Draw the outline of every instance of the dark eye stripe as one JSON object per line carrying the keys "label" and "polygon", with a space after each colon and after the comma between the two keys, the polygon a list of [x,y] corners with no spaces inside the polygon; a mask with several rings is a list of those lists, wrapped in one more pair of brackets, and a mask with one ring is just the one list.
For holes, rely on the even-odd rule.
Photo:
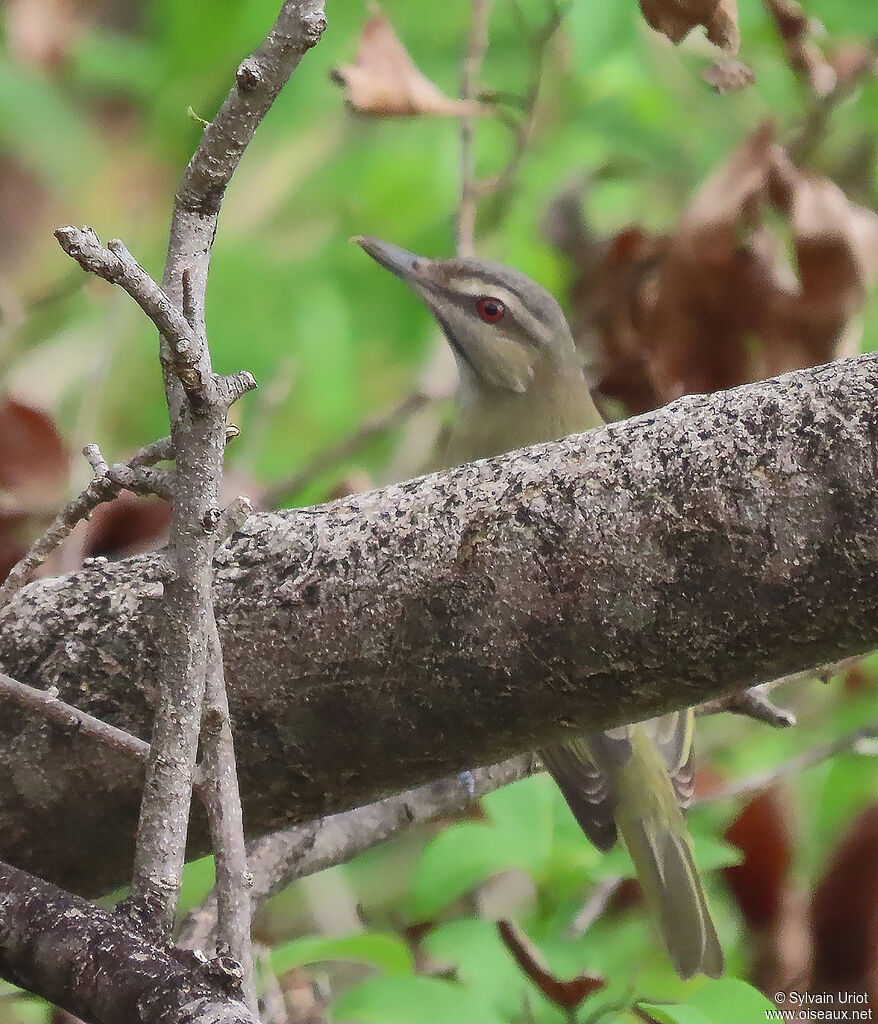
{"label": "dark eye stripe", "polygon": [[435,319],[439,324],[448,342],[456,354],[475,371],[475,367],[464,348],[456,339],[447,321],[437,313],[434,313]]}

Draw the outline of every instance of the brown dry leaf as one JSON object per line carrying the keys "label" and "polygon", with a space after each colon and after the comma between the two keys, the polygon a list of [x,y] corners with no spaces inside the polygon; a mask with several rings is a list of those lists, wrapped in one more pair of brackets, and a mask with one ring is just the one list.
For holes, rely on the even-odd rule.
{"label": "brown dry leaf", "polygon": [[765,0],[766,7],[774,20],[783,41],[787,62],[796,73],[808,80],[817,96],[825,96],[833,90],[837,82],[836,72],[826,59],[813,37],[813,23],[797,0]]}
{"label": "brown dry leaf", "polygon": [[873,211],[852,203],[833,182],[801,171],[792,165],[781,150],[773,155],[769,186],[774,201],[789,216],[796,254],[797,288],[777,290],[765,330],[766,376],[803,366],[819,364],[835,357],[841,344],[858,352],[860,338],[845,337],[878,273],[878,215]]}
{"label": "brown dry leaf", "polygon": [[563,1009],[574,1011],[592,994],[604,988],[606,984],[604,978],[583,974],[566,981],[559,978],[546,969],[539,953],[527,937],[513,922],[506,920],[498,920],[497,925],[498,931],[505,945],[522,970],[547,998]]}
{"label": "brown dry leaf", "polygon": [[0,489],[11,491],[24,502],[37,500],[46,496],[56,494],[67,483],[70,467],[70,456],[54,423],[45,413],[7,397],[0,402]]}
{"label": "brown dry leaf", "polygon": [[724,838],[744,854],[742,863],[724,868],[723,874],[749,927],[759,930],[770,930],[778,923],[786,889],[789,884],[793,852],[793,839],[789,815],[781,791],[774,789],[753,797],[723,834]]}
{"label": "brown dry leaf", "polygon": [[52,420],[44,413],[7,397],[0,401],[0,539],[0,579],[4,579],[12,567],[25,553],[30,540],[53,514],[68,482],[70,466],[69,454]]}
{"label": "brown dry leaf", "polygon": [[679,43],[695,26],[704,25],[709,41],[731,54],[737,53],[740,45],[736,0],[640,0],[641,9],[645,19],[652,28],[664,34],[675,43]]}
{"label": "brown dry leaf", "polygon": [[346,101],[356,113],[381,117],[429,115],[452,116],[482,113],[484,109],[480,103],[448,98],[417,68],[384,14],[377,8],[372,11],[363,28],[355,63],[337,68],[332,72],[331,79],[344,88]]}
{"label": "brown dry leaf", "polygon": [[[608,240],[591,237],[568,196],[561,197],[546,227],[556,245],[567,253],[575,269],[572,288],[574,337],[586,354],[590,375],[602,396],[621,402],[629,413],[643,412],[688,393],[708,393],[860,351],[858,315],[878,274],[878,214],[852,202],[833,181],[798,170],[774,140],[772,127],[764,124],[717,169],[697,191],[675,228],[668,235],[652,235],[635,226]],[[789,264],[784,245],[766,218],[772,209],[786,219],[795,254],[795,267]]]}
{"label": "brown dry leaf", "polygon": [[158,499],[139,497],[128,491],[123,491],[116,499],[98,506],[88,522],[83,546],[82,557],[103,556],[117,558],[156,549],[166,542],[171,510],[167,503]]}
{"label": "brown dry leaf", "polygon": [[873,805],[856,821],[831,858],[825,875],[814,894],[811,907],[811,919],[814,947],[810,991],[832,993],[848,991],[868,994],[871,1005],[878,999],[878,903],[875,898],[878,887],[878,805]]}

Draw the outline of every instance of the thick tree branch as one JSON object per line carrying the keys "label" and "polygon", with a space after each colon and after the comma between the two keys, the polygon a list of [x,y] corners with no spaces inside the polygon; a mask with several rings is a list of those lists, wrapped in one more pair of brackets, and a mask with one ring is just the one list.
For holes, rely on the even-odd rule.
{"label": "thick tree branch", "polygon": [[[878,647],[878,505],[873,498],[878,440],[878,355],[871,354],[714,395],[686,397],[659,411],[576,436],[316,508],[252,516],[217,555],[215,593],[247,823],[251,836],[349,808],[474,765],[493,763],[576,731],[606,728]],[[141,557],[31,584],[0,612],[0,665],[23,683],[58,687],[62,699],[144,737],[156,688],[157,611],[137,590],[153,559]],[[99,892],[123,881],[136,790],[127,779],[94,773],[93,752],[75,737],[32,723],[4,703],[0,717],[0,849],[5,857],[78,889]],[[191,852],[206,848],[204,822],[194,821]],[[59,842],[43,843],[50,828]]]}
{"label": "thick tree branch", "polygon": [[95,1024],[259,1024],[242,1001],[230,997],[193,957],[188,964],[182,954],[178,960],[167,949],[151,944],[118,914],[92,905],[31,875],[0,862],[0,976]]}

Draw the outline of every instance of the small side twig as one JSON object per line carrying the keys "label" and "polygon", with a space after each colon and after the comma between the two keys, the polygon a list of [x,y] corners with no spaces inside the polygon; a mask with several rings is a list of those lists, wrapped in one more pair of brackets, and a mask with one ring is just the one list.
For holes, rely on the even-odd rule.
{"label": "small side twig", "polygon": [[437,398],[423,390],[416,390],[391,409],[368,420],[357,428],[353,433],[336,443],[322,450],[294,474],[274,484],[265,490],[260,499],[260,506],[268,509],[277,508],[285,498],[303,489],[325,472],[356,456],[378,437],[402,424]]}
{"label": "small side twig", "polygon": [[[254,908],[297,879],[346,861],[413,824],[424,823],[462,811],[478,798],[500,787],[533,774],[540,767],[531,755],[521,755],[493,766],[475,769],[464,785],[457,774],[359,808],[326,817],[304,825],[282,830],[259,839],[248,848],[249,865],[253,878],[251,897]],[[212,894],[185,919],[178,942],[186,948],[203,948],[210,945],[217,923],[216,894]]]}
{"label": "small side twig", "polygon": [[0,672],[0,698],[10,701],[23,710],[60,725],[66,729],[74,729],[101,744],[111,748],[144,765],[149,754],[149,743],[123,730],[108,724],[60,700],[55,689],[43,691],[22,683]]}
{"label": "small side twig", "polygon": [[784,779],[797,775],[804,770],[822,763],[842,753],[854,750],[862,741],[878,738],[878,721],[836,739],[814,747],[770,770],[741,779],[714,791],[695,797],[691,805],[709,804],[745,796],[755,795],[771,788]]}
{"label": "small side twig", "polygon": [[251,879],[245,846],[242,814],[233,741],[219,635],[214,624],[211,636],[201,734],[203,782],[199,793],[207,814],[216,866],[217,921],[216,952],[222,961],[228,953],[240,974],[240,985],[246,1003],[253,1012],[257,1012],[253,957],[251,945],[251,904],[249,890]]}
{"label": "small side twig", "polygon": [[[461,191],[458,214],[457,253],[458,257],[470,257],[474,255],[475,225],[480,187],[476,175],[475,138],[475,116],[465,113],[460,119]],[[478,96],[480,74],[489,43],[488,27],[493,0],[471,0],[471,11],[468,43],[463,65],[460,95],[463,103],[470,104]]]}
{"label": "small side twig", "polygon": [[173,500],[166,473],[151,468],[158,462],[173,458],[173,447],[169,438],[163,438],[142,449],[126,464],[108,465],[95,444],[87,445],[83,452],[95,472],[95,477],[86,489],[63,509],[10,572],[0,588],[0,608],[6,605],[12,598],[32,577],[34,573],[66,539],[80,521],[87,519],[100,504],[113,500],[125,489],[140,494],[157,495],[168,501]]}
{"label": "small side twig", "polygon": [[[205,371],[204,348],[192,307],[194,286],[187,283],[184,298],[186,309],[177,306],[131,254],[120,239],[111,239],[104,248],[92,227],[63,226],[53,232],[63,250],[86,271],[122,288],[141,308],[155,325],[171,351],[171,370],[190,399],[198,402],[223,406],[227,409],[244,394],[256,388],[255,378],[246,370],[226,377]],[[190,276],[184,271],[182,277],[189,283]]]}
{"label": "small side twig", "polygon": [[709,715],[726,712],[735,713],[777,727],[788,727],[796,724],[796,717],[793,712],[773,704],[767,696],[766,687],[773,684],[761,684],[752,688],[707,702],[697,708],[697,715]]}

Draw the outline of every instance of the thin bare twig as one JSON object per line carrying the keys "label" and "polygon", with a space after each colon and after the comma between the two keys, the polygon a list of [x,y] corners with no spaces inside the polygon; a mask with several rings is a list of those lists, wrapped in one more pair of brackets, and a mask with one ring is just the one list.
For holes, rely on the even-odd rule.
{"label": "thin bare twig", "polygon": [[[175,310],[171,324],[159,325],[166,392],[176,453],[175,502],[170,528],[169,553],[175,571],[165,588],[159,700],[138,830],[131,895],[126,905],[133,916],[169,934],[178,900],[203,699],[216,626],[212,598],[213,560],[217,538],[206,525],[217,508],[228,406],[254,383],[248,373],[219,378],[212,369],[205,324],[205,299],[211,254],[223,195],[243,153],[274,100],[307,51],[318,42],[325,26],[322,0],[285,0],[271,31],[256,51],[238,66],[235,83],[205,132],[178,188],[161,291]],[[169,326],[188,342],[181,352],[180,339],[166,330]],[[251,984],[246,994],[249,1005],[256,1004]],[[239,814],[230,814],[229,821],[239,820]]]}
{"label": "thin bare twig", "polygon": [[477,184],[477,199],[507,189],[516,177],[533,136],[536,122],[546,60],[550,45],[566,14],[566,8],[558,5],[554,0],[550,0],[548,18],[531,39],[531,67],[529,85],[522,104],[522,116],[513,130],[512,151],[504,167],[494,175]]}
{"label": "thin bare twig", "polygon": [[860,61],[855,68],[843,77],[839,78],[832,89],[813,99],[801,124],[787,145],[787,150],[792,161],[800,165],[809,161],[825,136],[828,123],[834,112],[859,86],[868,76],[875,73],[878,56],[878,37],[874,37],[869,43]]}
{"label": "thin bare twig", "polygon": [[274,484],[265,490],[260,499],[260,506],[269,509],[278,507],[285,498],[302,490],[324,473],[356,456],[378,437],[402,424],[438,398],[418,389],[388,411],[379,414],[363,423],[352,433],[335,444],[323,449],[294,474]]}
{"label": "thin bare twig", "polygon": [[776,727],[785,727],[797,724],[795,714],[772,703],[767,696],[773,689],[817,678],[826,683],[833,676],[847,671],[862,662],[863,658],[855,657],[841,660],[789,675],[728,695],[705,702],[696,708],[696,714],[709,715],[726,712],[743,715]]}
{"label": "thin bare twig", "polygon": [[796,724],[796,717],[793,712],[775,705],[768,698],[766,689],[774,684],[761,684],[741,692],[714,699],[699,706],[696,710],[697,715],[709,715],[726,712],[738,714],[777,727],[788,727]]}
{"label": "thin bare twig", "polygon": [[[461,191],[458,214],[457,253],[458,257],[470,257],[474,255],[475,235],[475,225],[480,187],[476,173],[475,138],[475,116],[465,113],[460,119]],[[488,27],[493,0],[471,0],[471,10],[468,42],[463,64],[460,96],[463,103],[470,103],[476,99],[479,93],[479,80],[484,59],[489,43]]]}
{"label": "thin bare twig", "polygon": [[[516,177],[533,135],[548,49],[567,11],[554,1],[550,0],[548,18],[531,39],[531,67],[528,88],[523,99],[514,102],[521,107],[521,115],[517,121],[504,116],[502,120],[512,129],[512,149],[504,166],[492,176],[481,180],[476,175],[474,144],[474,117],[464,115],[460,122],[462,180],[458,217],[457,255],[463,257],[473,256],[475,228],[479,200],[508,188]],[[467,52],[463,66],[461,97],[472,100],[479,95],[478,80],[488,43],[488,22],[491,0],[472,0],[472,11]],[[495,94],[490,97],[495,106],[510,98]],[[527,28],[523,13],[515,6],[524,32]]]}
{"label": "thin bare twig", "polygon": [[86,489],[63,509],[10,572],[0,588],[0,608],[7,604],[11,599],[32,577],[34,573],[65,540],[80,521],[87,519],[100,504],[114,499],[125,489],[142,494],[156,494],[167,500],[172,499],[167,475],[150,469],[155,463],[173,458],[173,447],[169,438],[163,438],[142,449],[126,465],[118,464],[108,467],[96,445],[89,445],[83,450],[95,473],[95,477]]}
{"label": "thin bare twig", "polygon": [[[364,806],[265,836],[249,846],[248,852],[253,881],[251,896],[255,907],[297,879],[346,861],[412,825],[459,813],[482,795],[541,770],[532,755],[521,755],[496,765],[475,769],[464,780],[454,775]],[[181,946],[198,949],[209,946],[216,927],[216,896],[212,893],[184,922],[179,939]]]}
{"label": "thin bare twig", "polygon": [[0,697],[15,703],[21,709],[58,724],[67,729],[74,729],[101,744],[109,747],[144,765],[149,753],[149,743],[123,730],[108,724],[58,699],[57,692],[53,689],[43,691],[22,683],[0,672]]}
{"label": "thin bare twig", "polygon": [[580,937],[586,933],[605,911],[624,880],[621,876],[612,876],[596,883],[589,895],[585,903],[573,919],[570,930],[572,937]]}
{"label": "thin bare twig", "polygon": [[250,876],[244,840],[242,812],[228,703],[224,678],[222,652],[218,633],[214,625],[208,666],[201,738],[203,754],[201,767],[204,781],[200,793],[208,817],[216,868],[217,920],[216,952],[222,957],[228,953],[239,967],[242,991],[247,995],[251,1009],[255,1010],[254,964],[251,943],[251,923]]}
{"label": "thin bare twig", "polygon": [[861,741],[878,738],[878,721],[836,739],[814,747],[772,769],[741,779],[721,788],[694,798],[692,805],[707,804],[757,794],[771,788],[784,779],[798,774],[802,771],[831,759],[839,754],[855,749]]}

